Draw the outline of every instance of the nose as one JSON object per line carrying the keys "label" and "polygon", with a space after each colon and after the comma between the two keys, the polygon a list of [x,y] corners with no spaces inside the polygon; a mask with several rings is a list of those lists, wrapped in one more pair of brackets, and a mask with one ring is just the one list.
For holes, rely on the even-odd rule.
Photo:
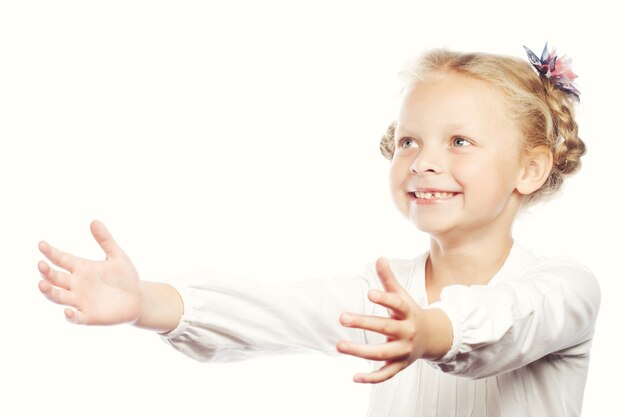
{"label": "nose", "polygon": [[420,150],[410,167],[411,174],[420,176],[433,175],[437,175],[443,172],[443,164],[444,162],[443,157],[433,146],[429,147],[424,146]]}

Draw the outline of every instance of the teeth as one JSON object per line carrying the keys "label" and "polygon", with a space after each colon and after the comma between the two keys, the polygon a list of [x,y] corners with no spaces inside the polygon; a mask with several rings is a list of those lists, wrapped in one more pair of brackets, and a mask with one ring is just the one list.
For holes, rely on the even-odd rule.
{"label": "teeth", "polygon": [[417,198],[424,199],[429,199],[434,198],[441,199],[445,199],[453,197],[454,193],[442,192],[437,192],[433,193],[429,192],[416,192],[414,193]]}

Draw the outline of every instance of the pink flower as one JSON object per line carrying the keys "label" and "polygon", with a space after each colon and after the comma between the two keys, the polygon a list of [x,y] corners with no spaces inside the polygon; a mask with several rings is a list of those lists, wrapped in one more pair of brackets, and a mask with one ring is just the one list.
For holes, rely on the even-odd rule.
{"label": "pink flower", "polygon": [[552,81],[557,88],[571,95],[578,101],[580,92],[572,85],[577,76],[571,69],[571,59],[564,57],[559,58],[554,49],[548,54],[547,42],[540,58],[529,49],[524,46],[531,64],[536,68],[539,73]]}

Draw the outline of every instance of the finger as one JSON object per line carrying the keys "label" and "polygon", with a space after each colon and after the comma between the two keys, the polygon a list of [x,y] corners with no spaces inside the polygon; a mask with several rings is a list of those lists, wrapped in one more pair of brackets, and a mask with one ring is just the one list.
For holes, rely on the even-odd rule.
{"label": "finger", "polygon": [[44,261],[40,261],[38,264],[38,268],[43,278],[55,286],[70,290],[70,278],[69,274],[53,269]]}
{"label": "finger", "polygon": [[376,262],[376,271],[385,291],[390,292],[394,292],[399,293],[404,292],[404,288],[400,284],[395,277],[390,267],[389,262],[386,258],[380,257]]}
{"label": "finger", "polygon": [[39,249],[42,253],[47,258],[55,265],[64,269],[72,272],[77,264],[79,263],[79,258],[66,252],[61,251],[53,247],[44,241],[40,241],[38,245]]}
{"label": "finger", "polygon": [[118,257],[124,255],[123,251],[120,247],[115,241],[110,233],[106,228],[103,223],[97,220],[93,220],[90,225],[90,229],[93,236],[107,256],[107,258],[113,258]]}
{"label": "finger", "polygon": [[87,317],[83,312],[79,310],[75,310],[68,308],[63,311],[68,321],[75,324],[87,324],[89,323]]}
{"label": "finger", "polygon": [[410,308],[408,303],[401,297],[395,293],[389,293],[376,290],[370,290],[368,294],[370,301],[387,308],[393,311],[395,317],[400,319],[404,319],[408,316],[410,312]]}
{"label": "finger", "polygon": [[363,383],[378,383],[383,382],[389,379],[394,376],[399,372],[403,370],[406,366],[406,362],[402,361],[396,362],[391,362],[385,365],[376,371],[369,373],[365,374],[361,373],[354,376],[354,382]]}
{"label": "finger", "polygon": [[400,321],[394,319],[375,316],[360,315],[356,314],[345,313],[340,316],[340,323],[346,327],[358,328],[373,331],[385,335],[393,337],[398,337],[401,331]]}
{"label": "finger", "polygon": [[340,341],[336,347],[338,352],[370,360],[379,361],[385,361],[393,359],[397,360],[404,359],[410,354],[404,351],[402,342],[398,341],[393,341],[377,345],[366,345],[352,343],[348,341]]}
{"label": "finger", "polygon": [[39,288],[43,295],[51,301],[58,304],[74,306],[74,295],[69,291],[65,289],[56,287],[52,285],[47,280],[43,280],[39,282]]}

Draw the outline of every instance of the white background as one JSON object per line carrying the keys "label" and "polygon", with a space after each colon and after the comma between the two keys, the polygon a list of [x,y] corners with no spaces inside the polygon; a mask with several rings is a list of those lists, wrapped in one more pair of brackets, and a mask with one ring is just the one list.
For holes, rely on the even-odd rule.
{"label": "white background", "polygon": [[229,365],[204,365],[182,356],[149,332],[126,326],[90,328],[67,324],[60,307],[49,302],[37,291],[39,239],[84,257],[100,259],[103,255],[88,231],[91,219],[104,221],[145,279],[160,280],[185,271],[211,269],[265,282],[358,272],[378,256],[413,257],[427,249],[427,239],[394,210],[387,187],[388,163],[378,152],[378,140],[397,111],[400,84],[395,76],[408,59],[430,47],[488,51],[524,57],[523,43],[540,53],[545,41],[573,58],[583,97],[579,112],[580,133],[590,147],[581,173],[569,181],[562,196],[521,216],[514,235],[524,245],[539,253],[571,255],[591,268],[601,282],[603,294],[583,415],[614,415],[622,407],[622,386],[611,381],[623,376],[624,271],[621,265],[624,233],[622,183],[624,135],[623,122],[624,54],[616,40],[624,35],[623,23],[608,1],[587,2],[583,7],[565,1],[520,3],[365,1],[265,1],[218,2],[110,1],[3,1],[0,5],[0,266],[2,286],[0,292],[0,415],[105,416],[113,415],[318,416],[364,416],[370,387],[352,384],[351,374],[369,369],[364,361],[313,354],[270,358]]}

